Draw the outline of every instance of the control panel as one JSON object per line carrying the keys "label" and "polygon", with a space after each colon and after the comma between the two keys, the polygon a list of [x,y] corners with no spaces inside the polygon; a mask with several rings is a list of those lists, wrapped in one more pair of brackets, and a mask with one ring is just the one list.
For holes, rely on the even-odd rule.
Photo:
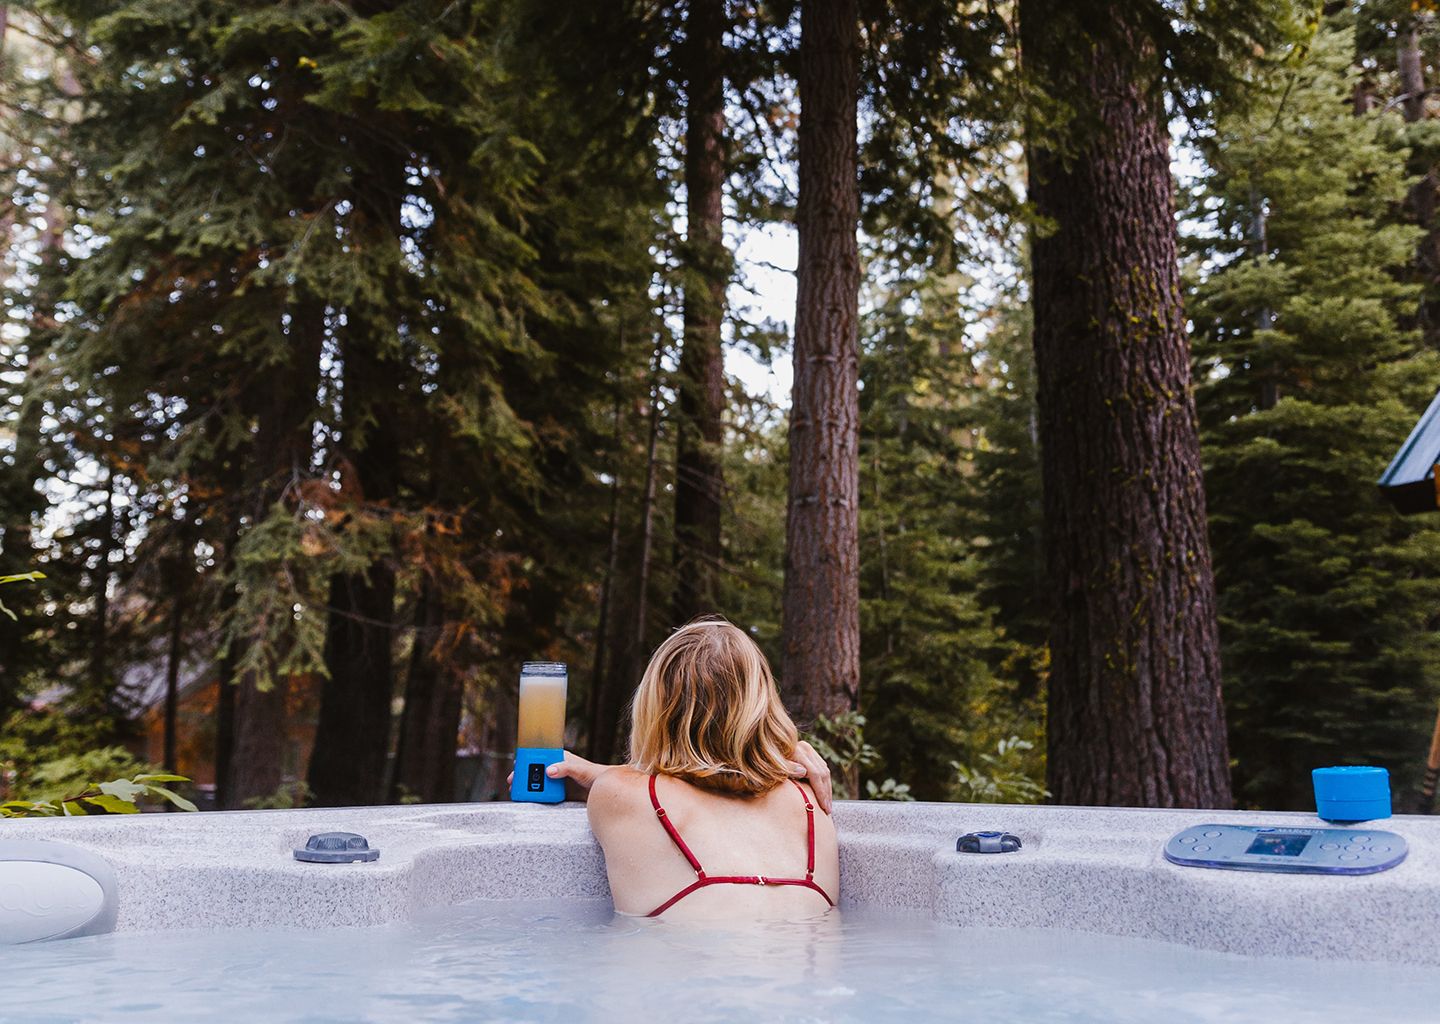
{"label": "control panel", "polygon": [[1409,851],[1404,838],[1392,832],[1369,829],[1344,829],[1216,824],[1203,824],[1187,828],[1168,839],[1163,854],[1171,862],[1183,866],[1274,872],[1359,875],[1388,870],[1403,861]]}

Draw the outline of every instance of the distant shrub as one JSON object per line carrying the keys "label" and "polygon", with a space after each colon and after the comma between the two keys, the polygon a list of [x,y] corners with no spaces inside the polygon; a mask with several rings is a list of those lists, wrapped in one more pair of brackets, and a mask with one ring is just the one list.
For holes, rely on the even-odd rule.
{"label": "distant shrub", "polygon": [[1037,803],[1051,795],[1028,771],[1029,753],[1036,745],[1016,735],[998,741],[994,753],[980,753],[978,765],[964,765],[958,762],[950,762],[955,774],[952,798],[964,802],[987,803]]}

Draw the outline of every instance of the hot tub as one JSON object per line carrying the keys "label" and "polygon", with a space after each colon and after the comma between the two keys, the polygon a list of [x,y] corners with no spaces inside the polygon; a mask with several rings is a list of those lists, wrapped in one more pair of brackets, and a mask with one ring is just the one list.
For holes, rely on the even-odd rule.
{"label": "hot tub", "polygon": [[[616,917],[610,910],[602,860],[580,806],[454,805],[12,821],[0,825],[0,839],[57,840],[97,853],[112,866],[119,891],[116,933],[0,948],[10,985],[0,1003],[0,1021],[253,1019],[270,1021],[565,1020],[655,1019],[1109,1021],[1440,1021],[1440,821],[1402,816],[1378,824],[1407,838],[1410,855],[1391,871],[1358,877],[1264,874],[1179,867],[1161,855],[1166,838],[1199,822],[1319,826],[1307,815],[861,802],[838,805],[842,876],[842,913],[785,925],[717,927]],[[329,831],[361,832],[382,855],[373,864],[301,864],[291,854],[310,834]],[[1021,852],[1000,855],[957,854],[955,837],[984,827],[1008,830],[1025,839]]]}

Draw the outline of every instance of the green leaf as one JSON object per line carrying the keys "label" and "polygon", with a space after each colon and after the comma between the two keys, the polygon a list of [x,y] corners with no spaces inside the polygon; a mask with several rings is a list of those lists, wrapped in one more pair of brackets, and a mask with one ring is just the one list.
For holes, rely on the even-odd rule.
{"label": "green leaf", "polygon": [[27,572],[28,573],[5,575],[0,575],[0,584],[7,584],[17,582],[25,582],[34,581],[46,578],[43,573],[37,571]]}
{"label": "green leaf", "polygon": [[187,799],[164,787],[151,785],[147,787],[150,793],[161,796],[183,811],[198,811],[197,806]]}
{"label": "green leaf", "polygon": [[147,788],[145,784],[125,779],[117,779],[109,782],[101,783],[97,787],[101,793],[132,803],[146,792]]}
{"label": "green leaf", "polygon": [[102,795],[82,798],[84,803],[96,806],[108,813],[123,814],[131,814],[138,813],[138,809],[134,803],[111,795],[101,794]]}
{"label": "green leaf", "polygon": [[149,773],[134,775],[133,782],[140,783],[187,782],[191,781],[190,778],[178,774],[162,773]]}

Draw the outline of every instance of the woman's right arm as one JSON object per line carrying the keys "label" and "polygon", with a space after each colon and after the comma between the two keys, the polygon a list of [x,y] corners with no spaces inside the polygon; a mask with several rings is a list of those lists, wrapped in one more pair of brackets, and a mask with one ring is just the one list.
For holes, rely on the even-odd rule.
{"label": "woman's right arm", "polygon": [[[566,780],[566,800],[587,802],[590,789],[601,775],[618,766],[597,764],[568,751],[564,751],[564,760],[547,768],[548,777]],[[507,787],[513,782],[513,771],[507,778]]]}
{"label": "woman's right arm", "polygon": [[584,801],[588,799],[590,789],[603,774],[618,766],[598,764],[581,757],[567,750],[564,754],[564,760],[547,768],[547,775],[551,778],[566,780],[567,799]]}

